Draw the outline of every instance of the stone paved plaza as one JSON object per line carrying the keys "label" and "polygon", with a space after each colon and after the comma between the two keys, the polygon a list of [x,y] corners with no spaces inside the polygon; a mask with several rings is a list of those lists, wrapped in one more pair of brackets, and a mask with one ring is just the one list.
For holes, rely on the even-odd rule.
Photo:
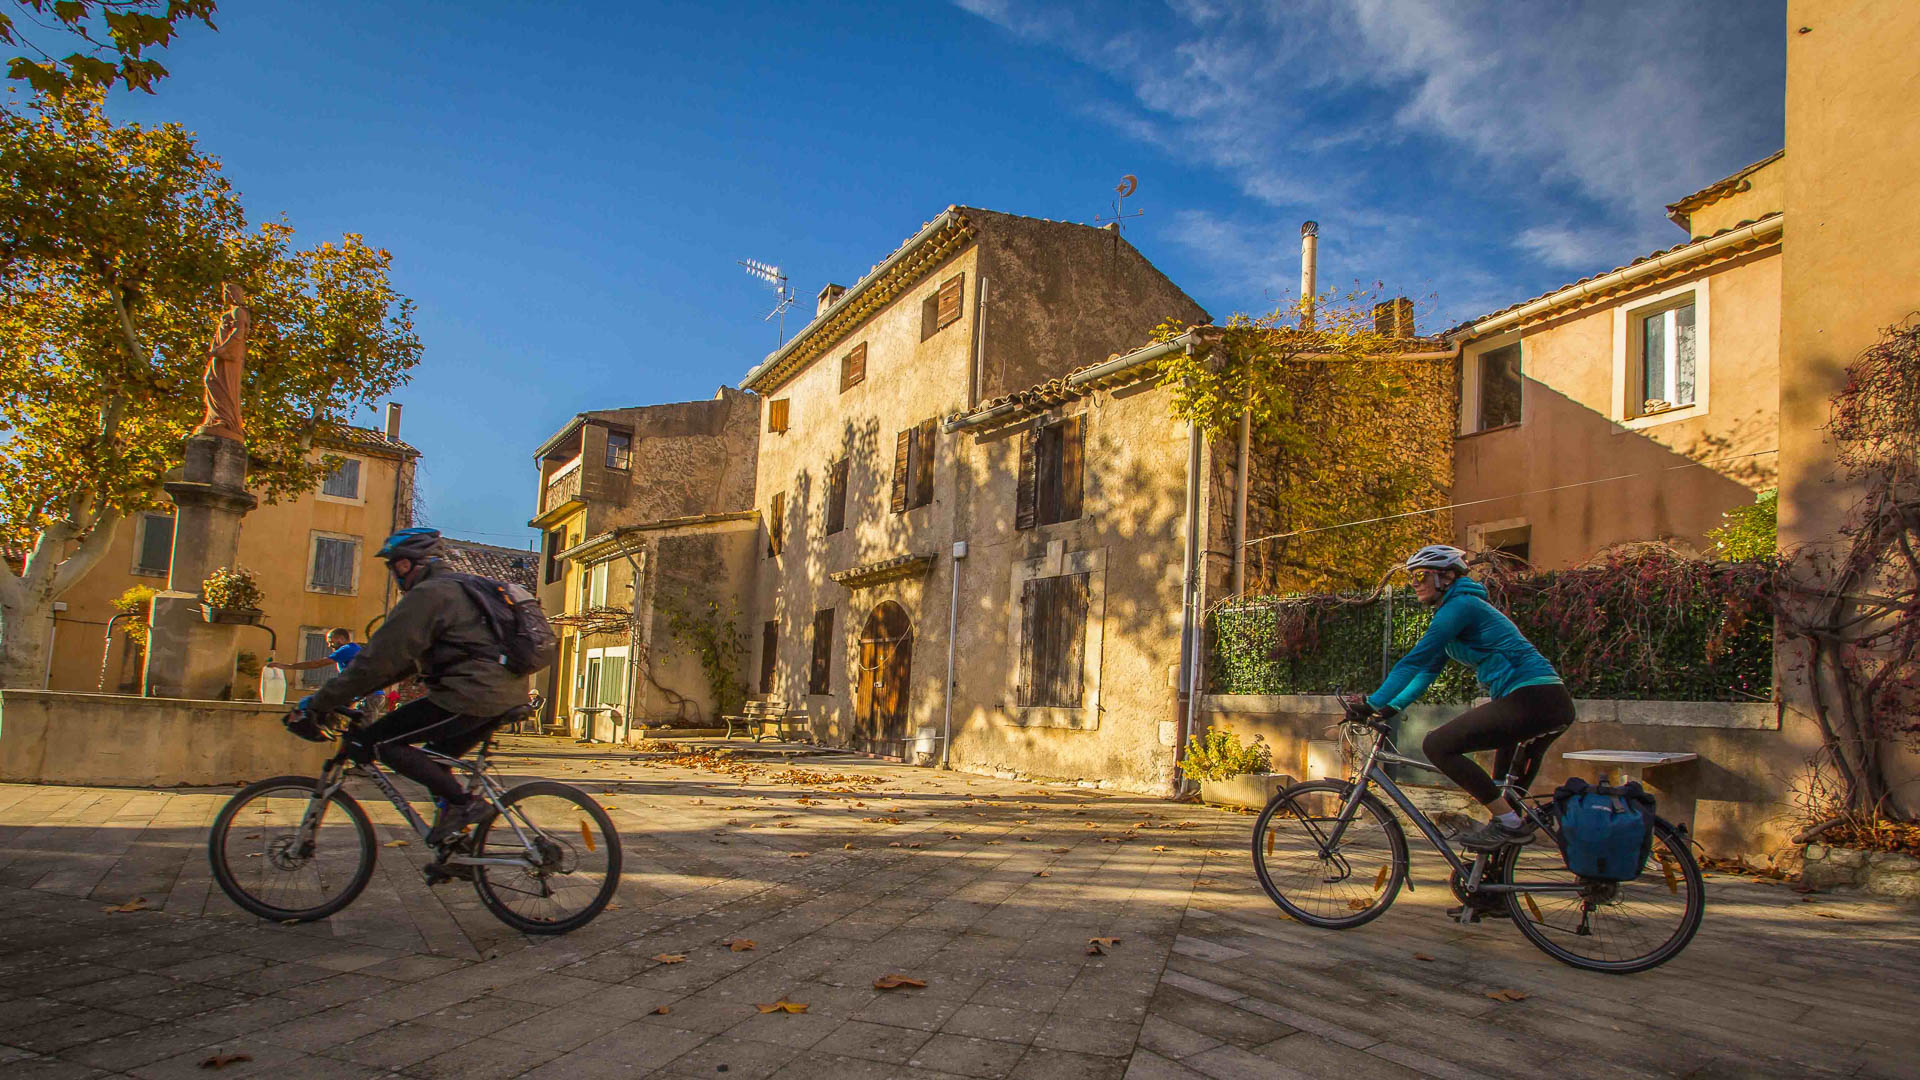
{"label": "stone paved plaza", "polygon": [[[1437,858],[1415,854],[1415,890],[1371,926],[1341,934],[1292,924],[1258,891],[1246,852],[1249,816],[1125,795],[941,773],[851,758],[802,758],[798,768],[879,777],[867,788],[780,783],[778,762],[738,776],[525,737],[497,758],[507,773],[576,781],[608,803],[623,836],[627,868],[616,906],[584,931],[529,940],[491,919],[465,884],[425,887],[419,841],[380,850],[380,872],[356,905],[326,923],[288,927],[244,916],[210,883],[203,831],[231,789],[169,791],[0,785],[0,1075],[12,1080],[119,1075],[143,1077],[690,1078],[1192,1078],[1578,1076],[1920,1076],[1920,920],[1908,906],[1796,893],[1781,885],[1712,874],[1706,925],[1688,952],[1658,971],[1622,978],[1572,971],[1533,949],[1505,922],[1455,926]],[[385,843],[409,838],[391,806],[361,791]],[[888,973],[925,981],[925,988],[874,989]],[[804,1014],[758,1010],[777,999],[806,1004]],[[1094,937],[1119,939],[1089,956]]]}

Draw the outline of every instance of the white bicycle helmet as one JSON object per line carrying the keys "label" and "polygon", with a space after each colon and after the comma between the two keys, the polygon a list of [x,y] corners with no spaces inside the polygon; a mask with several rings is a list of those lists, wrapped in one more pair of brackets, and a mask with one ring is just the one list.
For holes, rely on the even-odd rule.
{"label": "white bicycle helmet", "polygon": [[1467,551],[1447,545],[1430,545],[1420,549],[1405,561],[1404,566],[1409,571],[1436,570],[1452,570],[1462,573],[1468,572]]}

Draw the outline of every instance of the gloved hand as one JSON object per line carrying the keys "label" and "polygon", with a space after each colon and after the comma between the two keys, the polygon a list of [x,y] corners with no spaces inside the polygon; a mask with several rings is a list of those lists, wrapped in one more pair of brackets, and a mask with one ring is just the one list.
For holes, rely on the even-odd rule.
{"label": "gloved hand", "polygon": [[1389,720],[1398,714],[1399,710],[1390,706],[1376,710],[1373,715],[1373,719],[1379,722],[1384,722]]}
{"label": "gloved hand", "polygon": [[1373,716],[1376,712],[1364,696],[1356,695],[1342,696],[1339,700],[1348,720],[1363,721]]}
{"label": "gloved hand", "polygon": [[301,707],[297,707],[283,720],[283,724],[290,732],[303,739],[313,742],[325,742],[329,740],[329,735],[316,716],[304,707],[304,701]]}

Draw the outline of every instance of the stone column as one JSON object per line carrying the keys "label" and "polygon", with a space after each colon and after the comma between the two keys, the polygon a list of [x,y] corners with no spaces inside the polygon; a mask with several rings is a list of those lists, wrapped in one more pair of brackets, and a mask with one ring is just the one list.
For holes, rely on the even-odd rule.
{"label": "stone column", "polygon": [[186,440],[184,466],[179,478],[164,485],[177,510],[167,591],[154,596],[143,688],[144,696],[209,699],[230,697],[233,678],[237,627],[206,622],[200,607],[202,582],[210,570],[235,564],[242,519],[258,502],[246,489],[247,453],[240,441],[214,435],[193,435]]}

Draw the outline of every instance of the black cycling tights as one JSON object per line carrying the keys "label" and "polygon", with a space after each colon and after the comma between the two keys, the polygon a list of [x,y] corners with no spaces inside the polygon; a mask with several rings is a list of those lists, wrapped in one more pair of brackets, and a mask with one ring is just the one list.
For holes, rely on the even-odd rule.
{"label": "black cycling tights", "polygon": [[451,757],[461,757],[478,747],[500,718],[479,718],[451,712],[422,698],[403,705],[356,734],[356,741],[371,751],[379,760],[401,775],[420,783],[442,800],[455,805],[467,802],[466,790],[451,770],[412,744],[421,743],[429,750]]}
{"label": "black cycling tights", "polygon": [[[1569,725],[1576,719],[1573,698],[1562,683],[1523,687],[1471,710],[1427,734],[1422,746],[1428,761],[1484,805],[1492,805],[1500,797],[1495,781],[1467,753],[1496,749],[1495,773],[1504,777],[1512,766],[1517,743]],[[1530,784],[1539,771],[1543,758],[1544,745],[1536,747],[1522,767],[1516,782],[1523,787]]]}

